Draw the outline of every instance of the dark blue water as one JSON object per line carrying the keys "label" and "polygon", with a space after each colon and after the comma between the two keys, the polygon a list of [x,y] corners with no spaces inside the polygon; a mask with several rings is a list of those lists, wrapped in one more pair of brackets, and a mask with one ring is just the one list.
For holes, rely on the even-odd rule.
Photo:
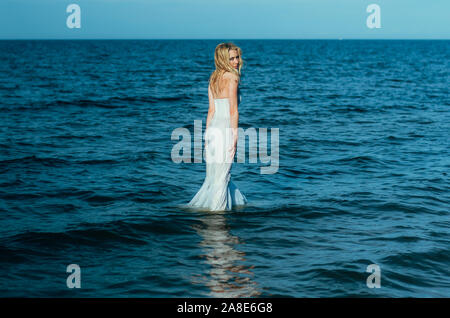
{"label": "dark blue water", "polygon": [[[244,66],[242,80],[239,125],[244,128],[279,128],[279,171],[274,174],[260,174],[261,163],[234,163],[232,170],[233,180],[250,201],[246,208],[223,213],[192,212],[176,208],[196,194],[205,176],[205,163],[173,163],[171,131],[182,126],[194,132],[194,120],[205,120],[208,108],[207,83],[213,68],[213,50],[220,41],[0,41],[0,296],[80,297],[240,297],[450,297],[450,175],[450,104],[449,93],[450,41],[287,41],[243,40],[234,42],[243,49]],[[70,289],[66,285],[66,266],[77,263],[81,269],[81,289]],[[381,268],[381,287],[372,289],[366,286],[366,267],[375,263]]]}

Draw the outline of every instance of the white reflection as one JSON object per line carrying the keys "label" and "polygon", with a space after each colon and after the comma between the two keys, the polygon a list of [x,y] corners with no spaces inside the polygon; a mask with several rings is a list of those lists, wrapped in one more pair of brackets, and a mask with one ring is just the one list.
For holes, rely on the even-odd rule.
{"label": "white reflection", "polygon": [[257,287],[257,284],[251,278],[254,274],[250,271],[251,267],[238,264],[239,262],[244,263],[245,259],[245,253],[234,249],[235,245],[240,244],[239,238],[229,233],[223,210],[216,212],[208,212],[200,219],[204,223],[200,226],[194,226],[199,235],[203,238],[199,246],[206,252],[202,255],[212,267],[204,279],[203,283],[207,285],[210,289],[208,296],[213,297],[235,298],[246,297],[254,297],[261,294]]}

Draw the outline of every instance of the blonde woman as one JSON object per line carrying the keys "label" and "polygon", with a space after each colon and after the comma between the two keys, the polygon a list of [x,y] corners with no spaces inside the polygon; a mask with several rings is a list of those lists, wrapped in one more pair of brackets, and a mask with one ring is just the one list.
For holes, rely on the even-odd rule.
{"label": "blonde woman", "polygon": [[206,177],[200,189],[187,206],[213,211],[231,210],[233,206],[246,205],[247,199],[231,180],[230,171],[236,151],[238,136],[238,105],[240,101],[239,86],[241,70],[243,63],[241,49],[232,43],[220,43],[215,50],[215,70],[210,76],[208,89],[209,103],[209,108],[206,122],[205,143]]}

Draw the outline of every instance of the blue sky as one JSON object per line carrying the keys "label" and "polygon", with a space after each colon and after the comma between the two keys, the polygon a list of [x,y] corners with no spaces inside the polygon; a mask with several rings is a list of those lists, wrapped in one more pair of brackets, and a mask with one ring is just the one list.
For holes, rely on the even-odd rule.
{"label": "blue sky", "polygon": [[[0,0],[0,39],[134,39],[320,39],[355,38],[362,39],[450,39],[450,0],[275,0],[100,0]],[[66,7],[73,2],[81,7],[81,29],[69,29],[66,25],[67,16]],[[367,5],[377,3],[381,9],[381,29],[369,29],[366,24],[366,20],[370,13],[366,12]]]}

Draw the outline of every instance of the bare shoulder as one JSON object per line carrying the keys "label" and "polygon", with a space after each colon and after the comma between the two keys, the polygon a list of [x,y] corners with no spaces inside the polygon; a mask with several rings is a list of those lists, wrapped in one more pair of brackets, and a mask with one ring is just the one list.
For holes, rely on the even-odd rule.
{"label": "bare shoulder", "polygon": [[223,79],[229,80],[236,81],[234,82],[239,82],[239,76],[233,73],[229,72],[225,72],[223,76],[225,78]]}

